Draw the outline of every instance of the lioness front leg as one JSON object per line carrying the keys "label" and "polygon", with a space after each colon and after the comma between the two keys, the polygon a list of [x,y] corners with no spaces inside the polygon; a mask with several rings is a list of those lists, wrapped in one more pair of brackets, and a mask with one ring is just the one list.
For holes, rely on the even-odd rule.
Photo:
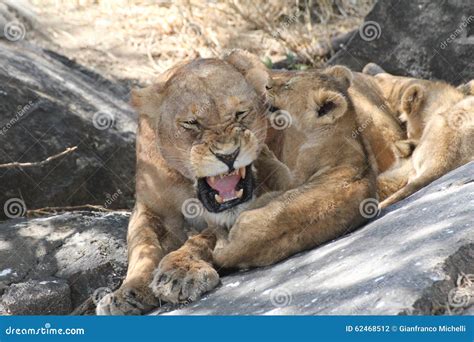
{"label": "lioness front leg", "polygon": [[212,265],[212,254],[216,241],[216,237],[213,231],[209,229],[200,234],[190,238],[186,242],[182,247],[177,250],[170,253],[163,258],[154,274],[153,280],[150,286],[157,297],[165,301],[172,303],[180,303],[197,300],[204,293],[214,288],[219,282],[219,275]]}
{"label": "lioness front leg", "polygon": [[103,297],[97,304],[96,314],[101,315],[139,315],[157,306],[158,302],[149,287],[152,277],[153,272],[164,255],[170,251],[177,248],[180,244],[178,240],[171,232],[167,231],[160,219],[152,214],[147,207],[141,204],[137,203],[130,220],[127,236],[128,252],[128,269],[126,277],[120,288],[114,292]]}

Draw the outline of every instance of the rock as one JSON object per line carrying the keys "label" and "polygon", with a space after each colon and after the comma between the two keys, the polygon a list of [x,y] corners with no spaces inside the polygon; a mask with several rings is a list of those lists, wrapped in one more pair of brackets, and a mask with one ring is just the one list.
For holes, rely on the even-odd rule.
{"label": "rock", "polygon": [[381,315],[446,313],[447,305],[451,302],[450,291],[455,288],[458,275],[474,273],[474,161],[445,176],[408,198],[391,207],[365,226],[349,235],[315,249],[299,254],[273,266],[239,273],[223,277],[219,287],[195,303],[179,308],[166,306],[153,314],[190,315],[261,315],[265,314],[310,315],[316,314],[331,315]]}
{"label": "rock", "polygon": [[[474,21],[471,2],[467,1],[450,0],[441,2],[432,2],[421,0],[408,1],[388,0],[379,0],[360,27],[359,34],[354,35],[345,48],[339,51],[328,63],[333,64],[343,64],[359,72],[369,62],[374,62],[380,65],[389,72],[398,75],[403,75],[431,79],[441,79],[452,83],[456,85],[474,78],[474,32],[472,28]],[[400,15],[400,13],[409,13],[409,15]]]}
{"label": "rock", "polygon": [[[365,226],[346,236],[309,251],[298,254],[273,266],[224,276],[220,286],[197,302],[181,307],[165,305],[152,314],[240,315],[281,314],[299,315],[318,314],[440,314],[450,312],[465,314],[466,310],[453,295],[460,275],[474,274],[474,161],[440,178],[417,193],[389,208]],[[65,297],[65,292],[38,287],[38,283],[54,277],[60,281],[67,282],[70,299],[69,309],[84,307],[87,313],[91,306],[85,299],[99,291],[109,291],[118,287],[126,272],[126,230],[129,214],[124,212],[98,213],[75,212],[30,220],[18,219],[0,223],[0,279],[4,292],[0,305],[0,312],[10,313],[21,309],[17,295],[24,286],[31,295],[21,298],[22,314],[34,312],[53,314],[66,313],[66,306],[51,305],[48,312],[44,303]]]}
{"label": "rock", "polygon": [[[0,280],[3,296],[0,302],[0,311],[2,306],[12,313],[19,312],[21,303],[24,308],[24,314],[65,314],[77,307],[99,288],[116,289],[125,275],[127,263],[126,235],[129,213],[123,212],[104,213],[75,212],[30,220],[16,219],[0,223]],[[60,296],[64,297],[64,291],[54,291],[48,286],[37,287],[36,285],[52,277],[67,284],[69,303],[60,306],[50,305],[46,311],[44,303],[48,301],[53,302]],[[22,291],[26,291],[27,295],[15,303]]]}
{"label": "rock", "polygon": [[128,104],[130,87],[114,83],[60,55],[34,46],[24,41],[11,42],[0,40],[0,142],[0,164],[15,162],[38,162],[76,145],[78,149],[40,166],[26,167],[0,168],[0,208],[0,218],[21,216],[28,209],[56,206],[68,206],[95,204],[111,208],[128,208],[133,205],[135,162],[135,139],[136,121],[135,114]]}
{"label": "rock", "polygon": [[64,314],[68,314],[71,310],[71,306],[70,289],[68,284],[65,280],[55,279],[49,279],[41,281],[35,280],[30,280],[26,282],[11,285],[2,298],[3,305],[7,314],[18,315],[42,315],[53,314],[57,315]]}

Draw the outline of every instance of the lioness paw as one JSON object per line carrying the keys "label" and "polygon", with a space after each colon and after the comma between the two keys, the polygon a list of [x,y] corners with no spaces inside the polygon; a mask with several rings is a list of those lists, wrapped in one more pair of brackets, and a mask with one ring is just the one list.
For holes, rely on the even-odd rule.
{"label": "lioness paw", "polygon": [[163,300],[174,304],[195,301],[204,293],[209,291],[217,286],[219,282],[219,276],[217,272],[209,263],[202,260],[198,260],[180,251],[176,251],[169,254],[163,258],[155,272],[150,286],[155,296]]}
{"label": "lioness paw", "polygon": [[96,309],[96,315],[140,315],[150,310],[158,305],[158,302],[149,291],[141,291],[136,288],[124,285],[115,292],[106,295],[98,301]]}

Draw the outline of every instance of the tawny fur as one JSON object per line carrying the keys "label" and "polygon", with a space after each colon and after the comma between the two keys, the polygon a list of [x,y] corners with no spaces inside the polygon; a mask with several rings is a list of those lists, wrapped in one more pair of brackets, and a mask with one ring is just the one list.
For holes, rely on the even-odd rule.
{"label": "tawny fur", "polygon": [[[267,179],[272,177],[272,170],[257,168],[257,199],[267,199],[262,207],[245,211],[239,217],[229,233],[207,229],[188,240],[188,228],[198,230],[205,226],[204,218],[186,219],[181,210],[185,201],[196,197],[196,178],[222,172],[224,167],[209,151],[209,146],[227,152],[239,145],[242,149],[236,162],[242,164],[255,162],[264,145],[267,131],[272,132],[266,141],[272,152],[281,157],[286,132],[267,129],[264,107],[267,101],[265,87],[269,83],[266,69],[256,58],[246,53],[237,51],[222,60],[213,59],[199,60],[182,64],[162,76],[156,84],[133,94],[133,102],[139,113],[139,130],[137,140],[137,200],[128,233],[129,263],[127,276],[120,288],[100,301],[97,308],[97,314],[138,314],[156,306],[158,301],[183,302],[193,300],[216,285],[219,279],[216,270],[222,267],[244,268],[271,264],[300,251],[336,238],[360,225],[364,221],[359,212],[359,204],[362,199],[375,196],[375,181],[359,138],[354,141],[361,154],[353,153],[354,146],[349,146],[340,154],[330,153],[344,142],[339,134],[324,138],[321,169],[301,185],[289,191],[261,194]],[[334,128],[349,137],[356,124],[353,111],[349,110]],[[236,123],[236,111],[248,111],[244,124]],[[184,128],[195,117],[199,118],[201,126]]]}
{"label": "tawny fur", "polygon": [[[473,81],[467,83],[456,88],[444,82],[423,80],[412,78],[391,75],[375,64],[370,63],[364,68],[364,72],[373,75],[375,79],[391,107],[406,124],[408,138],[418,142],[412,156],[408,158],[402,158],[388,171],[379,177],[378,181],[379,193],[382,199],[386,198],[379,206],[383,208],[407,197],[446,173],[472,160],[473,156],[473,122],[474,110],[472,104],[472,89]],[[390,191],[394,193],[388,197]]]}

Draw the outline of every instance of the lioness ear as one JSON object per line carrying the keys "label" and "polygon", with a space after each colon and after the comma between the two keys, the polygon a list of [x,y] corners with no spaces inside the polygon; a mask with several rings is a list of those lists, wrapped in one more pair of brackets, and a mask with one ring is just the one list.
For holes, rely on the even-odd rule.
{"label": "lioness ear", "polygon": [[401,100],[401,108],[407,115],[411,115],[419,113],[423,104],[425,97],[426,92],[424,87],[420,85],[416,84],[409,87],[403,94]]}
{"label": "lioness ear", "polygon": [[162,84],[160,83],[149,86],[145,88],[137,88],[132,90],[131,95],[131,105],[135,108],[139,115],[146,115],[153,118],[156,114],[158,106],[161,100],[161,96],[160,92],[162,88]]}
{"label": "lioness ear", "polygon": [[474,80],[472,80],[467,83],[461,85],[456,88],[464,94],[467,95],[474,95]]}
{"label": "lioness ear", "polygon": [[191,61],[185,60],[176,64],[172,67],[160,74],[156,79],[153,85],[144,88],[138,89],[140,88],[133,89],[131,93],[131,102],[132,106],[136,109],[139,115],[146,115],[152,117],[158,112],[156,110],[159,105],[161,101],[162,97],[161,93],[167,81],[175,74],[177,70],[189,63]]}
{"label": "lioness ear", "polygon": [[351,86],[353,79],[353,75],[351,70],[346,67],[338,65],[325,69],[325,73],[335,78],[344,85],[344,87],[348,88]]}
{"label": "lioness ear", "polygon": [[235,67],[239,72],[243,74],[246,79],[256,90],[258,94],[262,95],[266,93],[266,88],[271,82],[270,78],[269,73],[266,67],[258,58],[258,57],[244,50],[236,49],[225,55],[223,59],[228,63]]}

